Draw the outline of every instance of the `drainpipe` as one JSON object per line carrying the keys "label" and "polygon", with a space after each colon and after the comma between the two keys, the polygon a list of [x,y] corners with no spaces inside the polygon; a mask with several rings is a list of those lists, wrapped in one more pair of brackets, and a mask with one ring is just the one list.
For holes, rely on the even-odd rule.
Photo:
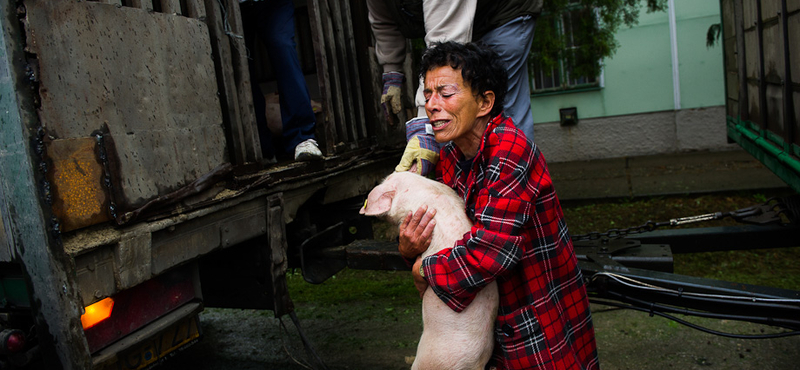
{"label": "drainpipe", "polygon": [[673,90],[674,106],[674,110],[681,110],[680,87],[680,81],[679,64],[677,44],[676,21],[675,0],[668,0],[669,27],[670,33],[671,58],[672,62]]}

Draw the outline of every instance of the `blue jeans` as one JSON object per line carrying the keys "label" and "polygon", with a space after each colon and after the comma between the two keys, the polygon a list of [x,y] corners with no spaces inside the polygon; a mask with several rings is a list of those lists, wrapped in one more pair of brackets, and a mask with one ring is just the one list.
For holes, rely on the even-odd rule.
{"label": "blue jeans", "polygon": [[517,18],[485,34],[480,40],[500,55],[508,70],[508,90],[504,104],[505,114],[513,119],[514,124],[528,137],[529,141],[534,142],[533,120],[531,110],[531,98],[527,62],[534,36],[535,20],[532,16],[526,15]]}
{"label": "blue jeans", "polygon": [[[246,2],[241,4],[245,43],[252,54],[256,34],[265,46],[277,80],[283,132],[281,143],[286,153],[293,154],[294,148],[303,141],[314,138],[315,118],[309,93],[295,48],[294,6],[292,0],[272,0],[268,1]],[[263,94],[257,82],[251,79],[251,83],[257,123],[263,153],[269,159],[274,153],[270,132],[267,126],[265,110],[266,104]],[[250,63],[251,77],[253,68],[251,58]]]}

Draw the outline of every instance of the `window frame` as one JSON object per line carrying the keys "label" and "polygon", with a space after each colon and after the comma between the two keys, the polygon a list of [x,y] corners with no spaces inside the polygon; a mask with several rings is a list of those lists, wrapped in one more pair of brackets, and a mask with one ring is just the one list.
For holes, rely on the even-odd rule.
{"label": "window frame", "polygon": [[[565,66],[565,62],[563,58],[559,58],[557,67],[552,69],[549,77],[545,75],[545,71],[536,67],[535,59],[536,51],[532,48],[528,60],[528,74],[531,96],[538,96],[562,93],[567,93],[598,90],[604,87],[604,70],[602,66],[599,75],[591,78],[581,76],[576,79],[570,76],[570,70]],[[574,38],[571,25],[573,10],[570,10],[568,50],[575,49],[580,46],[574,45]],[[566,33],[565,27],[566,23],[563,15],[557,19],[557,31],[560,37]],[[547,80],[551,80],[549,84],[544,82],[551,87],[536,88],[537,81]],[[599,23],[599,10],[595,9],[594,13],[595,21]],[[572,0],[570,4],[577,4],[579,0]],[[585,79],[589,82],[581,82],[580,79]]]}

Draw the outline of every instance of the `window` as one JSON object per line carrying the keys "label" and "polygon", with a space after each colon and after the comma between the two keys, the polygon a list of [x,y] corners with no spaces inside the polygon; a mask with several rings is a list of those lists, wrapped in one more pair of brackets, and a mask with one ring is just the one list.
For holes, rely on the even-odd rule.
{"label": "window", "polygon": [[[536,26],[535,36],[529,60],[529,68],[531,92],[534,94],[585,88],[599,86],[598,76],[585,76],[574,73],[568,62],[563,56],[569,54],[573,60],[584,58],[579,51],[584,43],[580,41],[595,27],[590,26],[597,22],[596,13],[590,10],[576,8],[559,17],[541,17]],[[550,63],[545,62],[542,50],[549,47],[561,49],[560,57]],[[577,4],[580,0],[571,0],[569,4]],[[555,40],[563,38],[563,44]]]}

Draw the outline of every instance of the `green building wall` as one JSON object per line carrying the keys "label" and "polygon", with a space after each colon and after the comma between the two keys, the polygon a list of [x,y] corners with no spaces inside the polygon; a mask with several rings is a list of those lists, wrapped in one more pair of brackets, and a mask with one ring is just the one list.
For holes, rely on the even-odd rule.
{"label": "green building wall", "polygon": [[[631,28],[622,28],[617,35],[619,46],[615,55],[604,61],[603,86],[596,90],[577,92],[566,92],[544,95],[532,95],[532,107],[534,122],[541,123],[558,121],[560,108],[577,107],[580,119],[603,117],[662,111],[675,109],[669,17],[667,12],[648,13],[643,9],[640,14],[639,23]],[[706,48],[706,33],[710,25],[720,22],[719,2],[712,0],[675,0],[677,47],[679,73],[680,109],[686,109],[724,105],[724,76],[721,45]]]}
{"label": "green building wall", "polygon": [[[534,123],[534,140],[552,162],[584,160],[661,154],[700,150],[731,150],[737,147],[727,142],[725,128],[723,51],[720,43],[710,48],[706,46],[706,35],[710,26],[721,21],[718,0],[670,0],[669,4],[674,7],[677,72],[673,69],[673,47],[670,34],[670,11],[649,13],[642,9],[638,25],[617,31],[617,39],[619,46],[614,56],[605,60],[600,87],[582,91],[552,93],[531,96]],[[579,123],[573,126],[560,126],[559,109],[577,107]]]}

